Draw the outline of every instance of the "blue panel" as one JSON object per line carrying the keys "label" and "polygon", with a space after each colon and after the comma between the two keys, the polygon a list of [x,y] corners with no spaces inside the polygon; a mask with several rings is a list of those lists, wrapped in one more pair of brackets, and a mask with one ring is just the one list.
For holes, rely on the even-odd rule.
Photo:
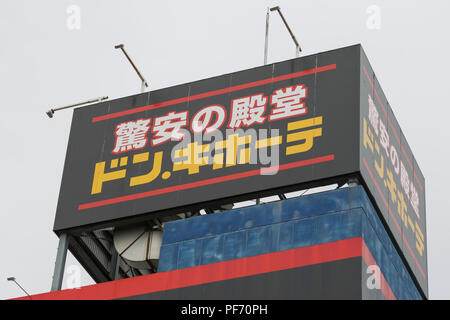
{"label": "blue panel", "polygon": [[349,202],[349,197],[348,190],[345,188],[331,191],[313,194],[305,197],[294,198],[290,204],[287,204],[288,208],[293,208],[290,210],[294,210],[295,206],[300,212],[300,217],[309,217],[333,212],[346,210],[350,209]]}
{"label": "blue panel", "polygon": [[[400,272],[396,269],[388,255],[383,245],[379,240],[374,230],[371,226],[368,219],[363,219],[363,237],[366,244],[373,257],[377,263],[380,269],[392,290],[398,299],[413,299],[412,295],[409,294],[410,290],[404,280]],[[418,298],[420,299],[420,295]]]}
{"label": "blue panel", "polygon": [[212,263],[219,262],[224,260],[224,238],[223,234],[218,236],[210,237],[202,239],[203,244],[202,253],[201,264],[207,264]]}
{"label": "blue panel", "polygon": [[[352,202],[352,206],[359,205],[364,208],[367,218],[367,225],[363,234],[364,239],[368,247],[381,269],[391,287],[395,287],[394,294],[399,294],[401,299],[422,299],[410,275],[401,259],[369,198],[362,187],[358,187],[350,189]],[[370,228],[372,233],[368,232]],[[384,254],[380,253],[384,250]]]}
{"label": "blue panel", "polygon": [[300,247],[309,246],[315,244],[316,237],[319,233],[317,219],[319,218],[310,218],[301,220],[301,224],[296,220],[293,225],[293,236],[292,243],[291,247]]}
{"label": "blue panel", "polygon": [[279,246],[280,237],[280,233],[281,225],[283,224],[278,223],[270,226],[271,230],[271,240],[270,244],[272,248],[273,251],[280,251]]}
{"label": "blue panel", "polygon": [[286,250],[291,249],[293,248],[294,238],[294,222],[290,221],[291,222],[287,222],[280,225],[279,242],[279,250]]}
{"label": "blue panel", "polygon": [[[167,270],[191,267],[197,265],[211,263],[283,250],[313,245],[361,236],[361,221],[362,209],[354,209],[344,211],[295,220],[258,227],[250,227],[246,229],[198,239],[178,242],[178,248],[177,263],[170,261],[170,263],[163,254],[160,263],[160,270]],[[172,251],[173,244],[166,244],[161,247],[161,252],[165,253],[166,247]]]}
{"label": "blue panel", "polygon": [[158,272],[170,271],[171,270],[177,269],[178,253],[178,244],[168,244],[170,245],[165,245],[161,247],[160,253],[160,257],[158,265]]}
{"label": "blue panel", "polygon": [[166,223],[164,230],[158,271],[165,271],[251,256],[272,252],[363,236],[364,240],[397,298],[402,299],[420,299],[421,297],[410,275],[402,261],[363,187],[357,186],[256,206],[238,209],[182,220]]}
{"label": "blue panel", "polygon": [[198,240],[192,240],[186,241],[180,243],[178,248],[179,252],[178,257],[178,269],[191,267],[196,266],[201,264],[202,241]]}
{"label": "blue panel", "polygon": [[213,214],[191,218],[184,220],[179,220],[166,223],[163,235],[163,244],[167,244],[230,232],[252,228],[309,217],[350,209],[349,194],[348,190],[344,189],[339,189],[329,192],[319,193],[261,205],[231,210]]}
{"label": "blue panel", "polygon": [[192,240],[188,241],[185,241],[180,243],[179,247],[178,264],[178,268],[186,268],[195,266],[195,244],[196,240]]}
{"label": "blue panel", "polygon": [[247,242],[245,250],[245,256],[252,256],[272,252],[276,250],[273,250],[271,245],[272,241],[271,230],[270,226],[266,226],[268,227],[263,227],[250,229],[246,232],[247,234]]}
{"label": "blue panel", "polygon": [[364,212],[360,209],[354,209],[319,217],[318,223],[321,219],[321,222],[318,228],[320,236],[320,243],[322,243],[334,241],[356,237],[361,235],[361,214]]}
{"label": "blue panel", "polygon": [[244,251],[246,239],[246,235],[244,231],[240,231],[236,232],[229,233],[224,235],[224,260],[230,260],[244,257]]}

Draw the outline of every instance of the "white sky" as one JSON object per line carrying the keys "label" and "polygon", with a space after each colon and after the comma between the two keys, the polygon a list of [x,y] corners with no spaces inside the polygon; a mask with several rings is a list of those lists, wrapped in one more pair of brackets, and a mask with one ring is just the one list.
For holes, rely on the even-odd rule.
{"label": "white sky", "polygon": [[[152,90],[258,66],[263,64],[265,15],[267,6],[279,5],[302,47],[305,55],[360,43],[366,52],[426,179],[429,282],[430,299],[449,299],[450,239],[448,210],[449,206],[448,183],[450,176],[447,167],[450,156],[448,122],[449,115],[448,80],[450,65],[448,40],[450,1],[384,0],[235,1],[193,1],[98,1],[2,0],[0,7],[0,162],[1,168],[0,209],[0,298],[4,299],[23,295],[19,288],[5,278],[15,276],[20,284],[31,294],[49,291],[58,241],[52,230],[72,114],[69,110],[57,112],[54,119],[48,119],[44,112],[51,108],[103,95],[113,98],[139,93],[140,81],[120,52],[114,49],[114,45],[122,43],[150,84]],[[279,17],[272,14],[270,28],[269,63],[293,58],[295,53],[293,44]],[[67,26],[67,8],[73,4],[81,9],[81,29],[71,30]],[[380,29],[369,29],[367,8],[375,4],[381,11]],[[82,286],[93,281],[82,271]],[[66,267],[79,264],[69,255]]]}

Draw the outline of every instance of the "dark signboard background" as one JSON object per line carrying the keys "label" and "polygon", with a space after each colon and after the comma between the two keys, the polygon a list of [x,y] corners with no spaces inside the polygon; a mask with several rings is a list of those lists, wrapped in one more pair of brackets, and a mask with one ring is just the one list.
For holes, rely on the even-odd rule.
{"label": "dark signboard background", "polygon": [[[208,79],[105,102],[77,109],[74,112],[54,228],[57,232],[77,227],[113,225],[114,221],[131,217],[146,216],[172,208],[186,207],[204,202],[345,174],[357,172],[359,167],[359,94],[359,45],[282,62]],[[276,168],[273,163],[227,163],[220,168],[214,168],[212,164],[190,167],[174,166],[171,156],[172,149],[181,141],[167,141],[158,144],[158,129],[166,116],[187,112],[187,124],[184,129],[192,132],[192,119],[207,107],[215,106],[209,123],[213,128],[221,114],[225,114],[225,120],[217,130],[227,140],[226,131],[231,122],[233,101],[259,95],[255,103],[258,107],[262,99],[267,98],[264,112],[260,116],[259,121],[240,129],[267,129],[269,138],[273,129],[280,130],[271,137],[280,140],[278,173],[271,175],[260,175],[260,168]],[[289,93],[299,92],[297,85],[307,90],[301,101],[305,108],[304,114],[293,114],[289,117],[269,116],[281,114],[282,103],[272,99],[281,89],[284,93],[285,103],[289,103]],[[140,124],[141,133],[133,137],[140,142],[126,148],[131,138],[124,135],[129,128]],[[232,155],[231,145],[223,143],[221,152]],[[200,141],[200,145],[212,147],[212,142]],[[195,154],[196,150],[186,148],[186,154]],[[264,149],[264,142],[258,141],[259,148]],[[204,115],[199,120],[204,120],[210,116]],[[157,154],[162,158],[158,164]],[[142,132],[147,125],[149,131]],[[256,140],[264,140],[261,135]]]}
{"label": "dark signboard background", "polygon": [[[54,227],[55,231],[114,226],[119,220],[125,222],[148,219],[155,215],[186,211],[205,203],[227,198],[230,202],[245,195],[351,173],[360,172],[386,223],[423,291],[427,294],[427,266],[425,200],[425,181],[399,125],[361,47],[357,45],[327,52],[109,101],[77,109],[74,112]],[[193,135],[194,131],[213,134],[208,139],[199,139]],[[260,158],[262,154],[271,155],[268,159]],[[244,131],[229,132],[230,128]],[[245,149],[257,150],[246,154]]]}
{"label": "dark signboard background", "polygon": [[360,165],[361,173],[387,224],[423,291],[428,294],[427,250],[426,231],[425,180],[398,123],[362,48],[361,50],[361,68],[360,79],[361,109],[360,113],[361,119],[360,131],[361,157]]}

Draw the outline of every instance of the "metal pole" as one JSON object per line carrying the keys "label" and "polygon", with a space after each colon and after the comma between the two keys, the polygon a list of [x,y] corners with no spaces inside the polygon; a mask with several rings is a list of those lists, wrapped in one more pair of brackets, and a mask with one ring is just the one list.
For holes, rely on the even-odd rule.
{"label": "metal pole", "polygon": [[67,233],[63,233],[60,237],[57,252],[52,282],[51,291],[61,290],[64,273],[67,253],[68,245],[69,241],[69,237]]}
{"label": "metal pole", "polygon": [[348,183],[348,186],[351,187],[355,187],[359,185],[359,182],[357,178],[350,178],[347,183]]}
{"label": "metal pole", "polygon": [[299,52],[301,52],[301,48],[298,43],[296,38],[289,26],[286,20],[281,12],[281,10],[279,6],[275,6],[277,7],[270,8],[270,11],[278,11],[279,14],[282,19],[282,20],[291,36],[296,46],[296,57],[300,56],[299,55]]}
{"label": "metal pole", "polygon": [[61,107],[57,108],[51,109],[47,112],[47,114],[51,119],[53,116],[53,114],[57,111],[74,107],[82,105],[96,102],[100,102],[104,100],[108,99],[108,96],[103,96],[101,97],[100,97],[82,102],[77,103],[66,106]]}
{"label": "metal pole", "polygon": [[269,8],[267,8],[266,19],[265,39],[264,56],[264,65],[267,65],[268,49],[268,38],[269,32],[268,34],[269,26]]}
{"label": "metal pole", "polygon": [[113,251],[110,263],[110,269],[109,273],[111,280],[117,280],[118,278],[119,269],[120,265],[120,258],[117,251],[116,252],[115,248],[112,248]]}
{"label": "metal pole", "polygon": [[15,277],[8,277],[7,279],[8,281],[12,281],[28,296],[30,296],[30,294],[17,282]]}
{"label": "metal pole", "polygon": [[115,49],[121,49],[124,54],[141,80],[142,84],[141,85],[141,92],[143,92],[145,91],[145,87],[149,87],[148,86],[147,82],[141,74],[138,69],[133,62],[125,50],[123,44],[120,44],[115,46]]}

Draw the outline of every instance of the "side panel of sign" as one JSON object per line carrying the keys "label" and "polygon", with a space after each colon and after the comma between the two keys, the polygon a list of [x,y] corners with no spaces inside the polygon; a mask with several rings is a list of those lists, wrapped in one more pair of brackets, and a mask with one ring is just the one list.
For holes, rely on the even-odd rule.
{"label": "side panel of sign", "polygon": [[360,133],[361,155],[360,163],[362,175],[373,197],[407,262],[423,291],[427,294],[427,269],[425,191],[425,182],[409,146],[374,73],[363,51],[361,49],[361,85],[360,89],[361,97],[361,120]]}

